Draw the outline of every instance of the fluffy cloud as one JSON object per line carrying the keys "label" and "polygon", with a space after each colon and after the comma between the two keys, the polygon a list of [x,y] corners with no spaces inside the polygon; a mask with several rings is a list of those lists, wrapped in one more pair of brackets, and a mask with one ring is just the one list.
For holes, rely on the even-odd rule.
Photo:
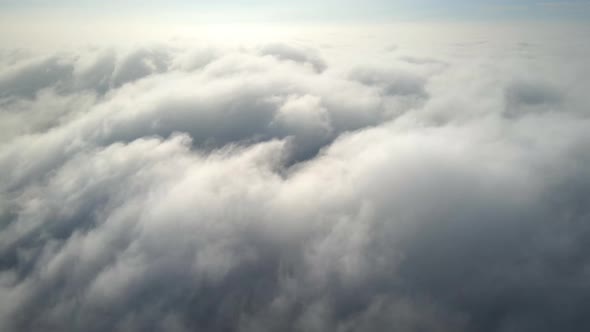
{"label": "fluffy cloud", "polygon": [[[431,57],[379,51],[388,61],[356,62],[324,59],[320,50],[284,43],[233,49],[150,46],[122,49],[94,48],[41,56],[24,52],[2,52],[0,79],[0,250],[0,329],[4,331],[406,331],[530,331],[585,330],[590,324],[584,309],[589,299],[587,244],[590,236],[590,119],[584,109],[589,101],[569,63],[508,55],[501,61],[489,59],[474,44],[471,55]],[[557,64],[549,70],[530,73],[531,66]]]}

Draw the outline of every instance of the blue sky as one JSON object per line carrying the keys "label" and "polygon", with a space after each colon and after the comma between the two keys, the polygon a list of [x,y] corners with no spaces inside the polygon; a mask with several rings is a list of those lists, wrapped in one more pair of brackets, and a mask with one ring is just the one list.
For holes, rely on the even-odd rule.
{"label": "blue sky", "polygon": [[193,0],[84,0],[0,0],[0,9],[6,13],[12,11],[48,11],[73,10],[91,13],[121,14],[128,13],[136,14],[173,13],[209,13],[221,16],[225,13],[233,13],[235,17],[258,19],[329,21],[348,20],[371,21],[404,20],[560,20],[583,20],[590,19],[590,0],[495,0],[491,1],[443,0],[327,0],[323,1],[311,0],[292,1],[276,0],[242,0],[238,1],[222,0],[213,1]]}

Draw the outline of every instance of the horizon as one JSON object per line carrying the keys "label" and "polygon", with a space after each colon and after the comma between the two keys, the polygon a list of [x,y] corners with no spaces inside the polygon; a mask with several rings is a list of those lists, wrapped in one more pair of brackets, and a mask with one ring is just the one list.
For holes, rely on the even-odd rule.
{"label": "horizon", "polygon": [[555,0],[551,1],[523,0],[518,2],[501,0],[491,3],[484,1],[449,0],[445,1],[425,0],[414,1],[404,0],[391,1],[379,0],[360,1],[356,0],[304,1],[293,2],[287,1],[252,0],[248,1],[220,1],[212,2],[178,0],[173,1],[153,0],[148,2],[131,0],[117,1],[12,1],[0,1],[0,8],[4,8],[4,13],[17,14],[57,14],[62,12],[95,17],[122,16],[135,16],[153,18],[163,15],[173,18],[189,16],[207,23],[216,22],[226,23],[241,22],[271,22],[286,21],[290,23],[335,22],[359,23],[364,22],[449,21],[520,21],[524,20],[541,21],[586,21],[590,16],[590,0]]}

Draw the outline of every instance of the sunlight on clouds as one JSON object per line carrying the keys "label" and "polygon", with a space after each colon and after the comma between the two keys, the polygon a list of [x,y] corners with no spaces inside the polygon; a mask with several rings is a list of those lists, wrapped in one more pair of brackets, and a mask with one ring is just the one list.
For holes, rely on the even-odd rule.
{"label": "sunlight on clouds", "polygon": [[1,14],[0,23],[0,328],[1,332],[84,331],[382,332],[394,329],[399,332],[541,332],[590,330],[588,267],[590,263],[590,95],[590,49],[587,26],[549,22],[461,22],[329,23],[299,24],[201,20],[190,15],[138,15],[88,16],[62,13]]}

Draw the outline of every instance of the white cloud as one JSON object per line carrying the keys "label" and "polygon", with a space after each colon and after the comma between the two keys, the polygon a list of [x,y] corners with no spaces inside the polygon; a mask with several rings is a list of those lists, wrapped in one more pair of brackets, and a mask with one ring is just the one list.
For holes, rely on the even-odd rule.
{"label": "white cloud", "polygon": [[[0,128],[4,129],[0,142],[0,326],[3,331],[136,331],[155,330],[178,331],[381,331],[394,328],[400,331],[540,331],[577,329],[590,324],[583,310],[587,295],[588,208],[590,189],[590,121],[584,108],[589,102],[571,65],[584,69],[587,63],[546,57],[541,48],[535,59],[511,53],[503,58],[486,58],[480,44],[469,45],[470,55],[456,55],[441,45],[440,60],[429,53],[402,57],[385,50],[390,40],[363,63],[350,60],[348,47],[331,48],[325,58],[310,47],[286,43],[236,48],[162,46],[91,49],[41,56],[4,51],[0,76]],[[530,73],[529,68],[543,64],[554,67]]]}

